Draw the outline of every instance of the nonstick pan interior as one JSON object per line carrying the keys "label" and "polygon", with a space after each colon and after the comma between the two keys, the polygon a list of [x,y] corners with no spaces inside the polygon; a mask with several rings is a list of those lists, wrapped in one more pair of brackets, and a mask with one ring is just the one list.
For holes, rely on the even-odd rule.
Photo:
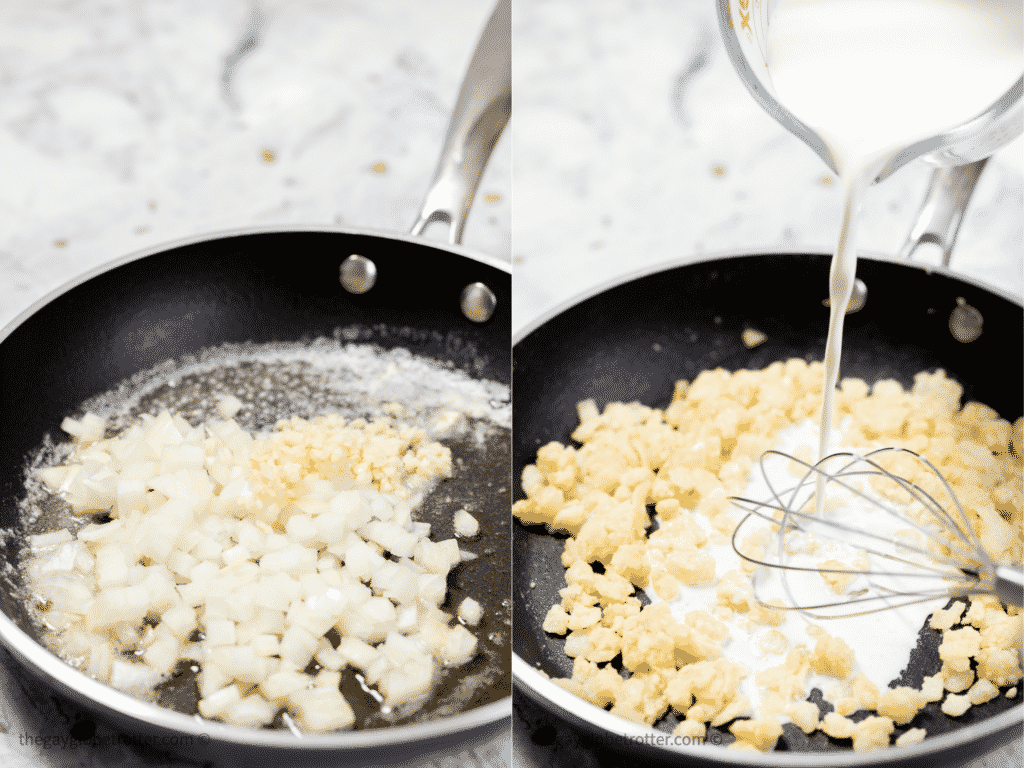
{"label": "nonstick pan interior", "polygon": [[[524,498],[518,479],[525,465],[533,462],[538,448],[554,439],[567,445],[577,422],[575,403],[592,397],[600,408],[610,401],[637,401],[656,408],[668,406],[676,379],[693,380],[699,372],[717,367],[762,369],[774,361],[796,357],[823,360],[828,319],[826,300],[830,256],[787,254],[732,257],[667,269],[616,285],[559,312],[525,332],[512,349],[515,384],[513,455],[514,499]],[[946,274],[904,264],[862,258],[857,273],[869,289],[865,308],[846,317],[840,377],[861,377],[870,383],[889,377],[909,386],[917,372],[941,368],[964,387],[963,402],[978,400],[996,409],[1003,418],[1013,421],[1022,414],[1022,312],[1020,304]],[[563,653],[564,639],[542,631],[546,610],[560,600],[558,590],[566,586],[560,558],[565,538],[516,521],[513,525],[513,562],[514,650],[525,663],[554,677],[572,676],[572,660]],[[942,715],[934,704],[920,716],[930,735],[961,729],[1021,703],[1020,691],[1012,701],[1001,697],[955,720]],[[927,630],[899,684],[919,686],[923,676],[938,672],[937,632]],[[982,335],[970,344],[957,341],[950,333],[949,318],[959,300],[979,310],[984,320]],[[809,738],[793,726],[787,726],[779,747],[791,750],[837,749],[820,731]],[[768,340],[751,350],[742,343],[741,332],[749,327],[765,333]],[[658,724],[669,732],[676,722],[670,714]],[[733,739],[723,730],[724,744]]]}
{"label": "nonstick pan interior", "polygon": [[[24,494],[25,461],[48,435],[57,442],[65,438],[58,427],[65,416],[79,414],[82,403],[169,359],[186,364],[202,357],[202,351],[234,344],[241,350],[276,342],[362,343],[386,349],[402,348],[478,378],[510,384],[510,275],[503,269],[453,251],[407,240],[355,233],[304,231],[247,234],[194,242],[123,263],[55,297],[12,330],[0,344],[0,370],[7,437],[0,449],[0,527],[16,533],[3,539],[0,556],[7,567],[0,602],[5,614],[32,637],[39,638],[17,594],[20,550],[25,531],[17,507]],[[463,547],[483,556],[456,569],[450,577],[448,610],[454,611],[462,597],[470,593],[483,604],[486,618],[480,645],[491,671],[467,670],[488,680],[467,697],[454,682],[425,709],[433,718],[507,697],[511,692],[509,665],[508,439],[489,439],[485,446],[468,437],[452,444],[454,458],[471,470],[442,483],[423,507],[437,537],[451,538],[450,512],[466,503],[481,523],[481,536]],[[353,252],[373,260],[377,267],[377,285],[363,296],[346,293],[339,281],[339,264]],[[465,284],[483,281],[497,296],[497,309],[488,323],[474,324],[462,316],[458,301]],[[140,413],[170,401],[198,415],[204,385],[200,379],[175,381],[176,394],[163,387],[136,406]],[[186,712],[196,705],[187,680],[165,690],[164,701]],[[231,369],[241,387],[247,378],[268,379],[268,370],[252,365]],[[255,410],[247,416],[251,430],[273,424],[272,412]],[[287,396],[292,385],[286,381],[274,384]],[[385,725],[369,716],[366,727]]]}

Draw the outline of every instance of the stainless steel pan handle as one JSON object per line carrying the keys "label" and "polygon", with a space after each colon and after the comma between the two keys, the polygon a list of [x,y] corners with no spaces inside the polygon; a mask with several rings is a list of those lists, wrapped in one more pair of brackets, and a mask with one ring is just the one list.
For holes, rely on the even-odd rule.
{"label": "stainless steel pan handle", "polygon": [[425,196],[411,234],[419,235],[432,223],[440,221],[449,224],[449,243],[460,244],[469,210],[486,163],[511,114],[511,0],[499,0],[485,28],[472,58],[460,91],[433,179]]}
{"label": "stainless steel pan handle", "polygon": [[988,159],[984,158],[975,162],[952,167],[938,167],[933,172],[925,199],[907,238],[899,253],[900,258],[910,259],[921,244],[934,243],[943,249],[942,264],[947,267],[967,205]]}

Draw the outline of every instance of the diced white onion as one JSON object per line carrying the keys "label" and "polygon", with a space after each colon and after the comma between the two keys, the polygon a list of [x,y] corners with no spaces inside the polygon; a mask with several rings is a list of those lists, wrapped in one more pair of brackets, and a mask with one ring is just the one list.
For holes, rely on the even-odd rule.
{"label": "diced white onion", "polygon": [[478,602],[468,597],[463,600],[458,609],[458,617],[465,623],[471,626],[476,626],[481,620],[483,613],[482,607]]}
{"label": "diced white onion", "polygon": [[[287,457],[267,465],[253,458],[270,443],[264,435],[256,440],[230,419],[243,405],[230,395],[219,400],[218,411],[223,418],[198,429],[168,412],[146,415],[115,438],[104,439],[107,421],[91,413],[62,423],[79,447],[71,464],[39,470],[39,479],[51,492],[64,493],[74,512],[109,511],[113,521],[85,526],[76,536],[66,530],[30,536],[32,592],[42,607],[41,616],[65,655],[79,659],[86,673],[142,698],[152,699],[153,688],[184,658],[199,662],[200,715],[252,728],[270,723],[283,705],[291,709],[300,728],[316,732],[351,727],[355,715],[337,688],[343,668],[360,669],[376,698],[391,708],[429,696],[438,662],[454,667],[476,653],[476,638],[437,607],[446,600],[448,571],[475,555],[460,551],[456,539],[432,543],[430,524],[412,520],[412,509],[424,498],[424,468],[447,448],[419,441],[402,459],[379,453],[402,441],[349,432],[387,471],[408,472],[404,486],[378,487],[368,457],[362,466],[331,465],[300,478],[304,464]],[[266,474],[253,473],[256,466],[280,473],[287,494],[268,498]],[[466,598],[459,609],[459,621],[474,626],[483,614],[478,602]],[[454,518],[458,537],[475,536],[479,524],[463,509]],[[323,443],[334,429],[362,430],[367,422],[328,421],[316,437]],[[434,426],[441,430],[458,427],[465,418],[451,411]],[[342,636],[337,649],[323,636],[334,628]],[[313,659],[321,669],[315,678],[303,672]],[[126,661],[121,654],[134,649],[138,661]]]}
{"label": "diced white onion", "polygon": [[464,509],[460,509],[455,514],[453,518],[454,529],[457,536],[468,538],[475,537],[479,531],[479,524],[477,520]]}

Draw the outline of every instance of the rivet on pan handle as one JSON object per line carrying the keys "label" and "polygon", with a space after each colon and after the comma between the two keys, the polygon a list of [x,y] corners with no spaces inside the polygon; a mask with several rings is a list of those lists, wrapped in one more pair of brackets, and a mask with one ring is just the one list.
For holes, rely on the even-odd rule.
{"label": "rivet on pan handle", "polygon": [[949,320],[949,328],[952,335],[956,340],[962,343],[969,343],[974,341],[981,335],[984,321],[983,317],[978,309],[968,304],[963,297],[958,297],[956,307],[952,310]]}
{"label": "rivet on pan handle", "polygon": [[474,322],[483,323],[490,319],[496,307],[497,299],[494,293],[484,284],[480,282],[475,282],[468,285],[463,289],[460,300],[461,309],[465,317]]}
{"label": "rivet on pan handle", "polygon": [[[854,285],[848,305],[845,314],[849,315],[859,311],[865,306],[867,299],[867,286],[861,279],[855,279]],[[822,301],[823,306],[830,307],[831,302],[829,298]]]}
{"label": "rivet on pan handle", "polygon": [[354,294],[363,294],[370,290],[376,282],[377,272],[374,262],[367,258],[353,253],[343,261],[340,268],[340,282],[347,291]]}
{"label": "rivet on pan handle", "polygon": [[500,0],[487,23],[472,58],[459,94],[434,176],[411,231],[412,235],[420,235],[430,223],[441,221],[449,224],[449,243],[456,244],[461,242],[464,227],[481,175],[493,149],[509,118],[511,111],[511,0]]}

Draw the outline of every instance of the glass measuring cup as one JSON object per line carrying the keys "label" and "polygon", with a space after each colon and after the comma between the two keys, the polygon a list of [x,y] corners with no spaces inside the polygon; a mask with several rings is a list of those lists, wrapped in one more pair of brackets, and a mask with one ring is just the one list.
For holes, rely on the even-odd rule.
{"label": "glass measuring cup", "polygon": [[[943,264],[947,265],[961,220],[973,190],[988,157],[1021,134],[1024,129],[1024,75],[999,98],[979,114],[962,124],[939,134],[915,142],[894,155],[873,181],[881,181],[912,160],[920,158],[936,166],[925,203],[900,253],[907,258],[923,243],[934,243],[943,248]],[[728,55],[742,82],[757,102],[779,123],[811,147],[835,173],[836,164],[824,140],[809,126],[784,107],[777,99],[767,68],[767,35],[772,13],[769,0],[715,0],[722,37]]]}

